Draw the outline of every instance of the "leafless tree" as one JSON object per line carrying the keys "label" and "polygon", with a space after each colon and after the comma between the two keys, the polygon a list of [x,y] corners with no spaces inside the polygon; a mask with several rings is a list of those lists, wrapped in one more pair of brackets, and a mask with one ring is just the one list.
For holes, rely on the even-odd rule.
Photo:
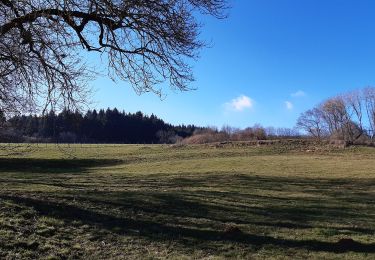
{"label": "leafless tree", "polygon": [[228,139],[233,135],[238,132],[239,132],[239,129],[226,124],[222,126],[220,132],[221,132],[227,136],[228,138]]}
{"label": "leafless tree", "polygon": [[375,88],[373,87],[368,87],[364,89],[363,90],[363,97],[365,104],[367,117],[369,126],[369,130],[371,138],[373,139],[375,136]]}
{"label": "leafless tree", "polygon": [[335,134],[336,135],[340,135],[343,139],[345,138],[343,129],[344,129],[348,122],[349,118],[347,111],[345,102],[341,96],[340,96],[329,99],[321,104],[320,109],[322,111],[324,120],[325,120],[328,126],[329,131],[331,135]]}
{"label": "leafless tree", "polygon": [[265,140],[266,138],[267,137],[265,128],[259,124],[256,124],[252,127],[254,135],[257,140]]}
{"label": "leafless tree", "polygon": [[375,88],[371,87],[352,91],[327,100],[314,109],[302,113],[297,122],[297,126],[305,130],[313,136],[318,137],[318,124],[323,125],[329,133],[331,137],[337,138],[354,143],[360,139],[365,140],[369,135],[374,138],[375,120]]}
{"label": "leafless tree", "polygon": [[223,18],[226,7],[226,0],[18,0],[0,0],[0,110],[6,113],[14,113],[27,112],[58,105],[71,108],[87,100],[87,82],[98,71],[85,63],[85,55],[82,50],[99,53],[108,70],[108,75],[114,80],[129,81],[137,93],[154,92],[160,95],[160,83],[167,82],[173,89],[188,90],[188,83],[194,79],[188,60],[197,58],[198,52],[205,44],[199,40],[200,25],[195,16],[198,12]]}
{"label": "leafless tree", "polygon": [[297,121],[297,128],[304,130],[312,136],[320,140],[320,139],[326,135],[327,130],[326,123],[325,123],[322,110],[318,108],[314,108],[312,109],[307,111],[301,114]]}
{"label": "leafless tree", "polygon": [[267,127],[265,128],[266,134],[268,137],[275,137],[276,135],[276,128],[271,126],[269,127]]}
{"label": "leafless tree", "polygon": [[364,103],[363,105],[364,99],[362,95],[362,91],[356,90],[343,95],[343,99],[347,107],[348,114],[350,115],[352,121],[355,122],[362,131],[364,130],[363,113]]}
{"label": "leafless tree", "polygon": [[255,124],[254,126],[245,128],[245,129],[236,131],[235,135],[232,135],[232,139],[239,141],[261,140],[263,140],[267,139],[267,134],[265,128],[259,124]]}
{"label": "leafless tree", "polygon": [[241,141],[246,141],[255,140],[256,138],[254,131],[255,130],[251,127],[246,127],[246,128],[240,131],[236,134],[236,140]]}

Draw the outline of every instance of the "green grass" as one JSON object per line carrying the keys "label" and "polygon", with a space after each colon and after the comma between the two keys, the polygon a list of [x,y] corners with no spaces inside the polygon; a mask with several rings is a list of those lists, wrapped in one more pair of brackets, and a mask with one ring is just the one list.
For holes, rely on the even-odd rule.
{"label": "green grass", "polygon": [[[368,148],[328,149],[309,150],[277,145],[260,147],[244,146],[227,146],[216,148],[212,146],[197,146],[175,147],[156,145],[85,145],[67,146],[41,145],[25,154],[0,156],[0,259],[38,258],[47,259],[92,259],[117,258],[152,259],[156,258],[187,259],[195,258],[214,259],[230,258],[241,259],[286,259],[316,258],[321,259],[375,259],[375,149]],[[340,243],[340,239],[353,239],[346,243]]]}

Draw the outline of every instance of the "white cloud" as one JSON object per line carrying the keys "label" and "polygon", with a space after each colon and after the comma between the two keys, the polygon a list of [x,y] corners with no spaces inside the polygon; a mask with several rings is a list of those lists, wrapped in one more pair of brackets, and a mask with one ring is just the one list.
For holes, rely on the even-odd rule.
{"label": "white cloud", "polygon": [[254,104],[254,101],[249,97],[244,95],[240,95],[239,97],[233,99],[229,102],[225,103],[225,107],[229,110],[236,111],[240,112],[241,111],[252,108]]}
{"label": "white cloud", "polygon": [[294,106],[293,103],[292,103],[289,101],[285,101],[285,103],[286,109],[291,110],[292,110]]}
{"label": "white cloud", "polygon": [[300,90],[299,90],[296,92],[291,94],[292,97],[302,97],[306,96],[306,93],[304,91]]}

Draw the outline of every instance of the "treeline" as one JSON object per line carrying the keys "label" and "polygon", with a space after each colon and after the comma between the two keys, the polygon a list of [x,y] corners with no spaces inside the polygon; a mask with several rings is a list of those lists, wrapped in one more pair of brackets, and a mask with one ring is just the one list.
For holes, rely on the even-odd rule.
{"label": "treeline", "polygon": [[297,127],[303,130],[311,136],[318,139],[327,138],[342,140],[352,143],[360,141],[373,140],[375,136],[375,87],[368,87],[366,88],[354,91],[336,96],[325,101],[313,108],[301,114],[297,122]]}
{"label": "treeline", "polygon": [[197,144],[214,142],[233,141],[242,141],[259,140],[279,138],[294,138],[302,136],[296,129],[270,127],[266,128],[258,124],[242,129],[226,126],[219,129],[215,127],[198,127],[194,125],[182,125],[176,126],[166,123],[161,119],[154,115],[149,116],[145,115],[142,112],[130,113],[121,112],[116,109],[98,110],[90,110],[83,114],[77,111],[74,112],[67,110],[57,113],[51,111],[47,114],[42,116],[34,115],[29,115],[15,116],[6,120],[0,110],[0,142],[42,142],[65,143],[168,143],[176,143]]}
{"label": "treeline", "polygon": [[201,129],[197,129],[192,136],[185,138],[182,142],[186,144],[199,144],[216,142],[235,141],[249,141],[258,140],[294,138],[301,138],[302,136],[298,129],[282,128],[268,127],[266,128],[256,123],[254,126],[241,129],[229,126],[223,126],[220,130],[215,127],[209,127]]}
{"label": "treeline", "polygon": [[180,140],[190,136],[197,130],[202,129],[193,125],[186,125],[174,126],[165,122],[154,115],[148,116],[141,112],[131,113],[120,112],[116,108],[104,110],[90,110],[83,114],[77,111],[74,112],[66,110],[56,114],[53,110],[44,116],[30,115],[15,116],[6,120],[4,116],[0,115],[0,122],[1,128],[0,141],[5,142],[50,142],[73,143],[77,142],[88,143],[175,143]]}

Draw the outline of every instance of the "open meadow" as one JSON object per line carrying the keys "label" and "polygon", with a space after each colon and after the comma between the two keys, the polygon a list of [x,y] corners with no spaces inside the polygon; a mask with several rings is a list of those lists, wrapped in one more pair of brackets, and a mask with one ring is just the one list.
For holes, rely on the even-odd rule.
{"label": "open meadow", "polygon": [[28,153],[0,156],[0,259],[38,258],[47,259],[123,259],[151,259],[158,258],[181,259],[221,259],[225,258],[248,259],[322,258],[335,259],[375,259],[375,148],[351,147],[344,149],[325,148],[314,150],[279,144],[268,146],[213,145],[179,146],[153,145],[67,145],[57,146],[50,144],[32,148]]}

